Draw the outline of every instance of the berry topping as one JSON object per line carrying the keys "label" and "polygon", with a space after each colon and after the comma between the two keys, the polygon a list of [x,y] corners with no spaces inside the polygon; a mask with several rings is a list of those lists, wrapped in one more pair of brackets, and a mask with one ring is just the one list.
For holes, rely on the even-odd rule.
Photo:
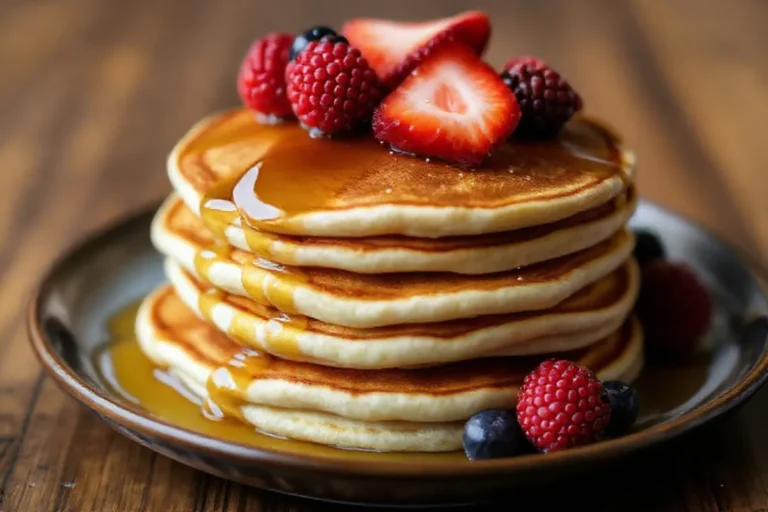
{"label": "berry topping", "polygon": [[523,64],[531,66],[542,67],[547,65],[544,61],[538,58],[531,56],[519,56],[511,59],[506,62],[503,68],[505,71],[517,65]]}
{"label": "berry topping", "polygon": [[545,452],[553,452],[601,440],[611,417],[611,408],[601,382],[591,370],[570,361],[550,359],[542,363],[532,372],[526,376],[520,391],[516,410],[518,422],[528,440],[538,449]]}
{"label": "berry topping", "polygon": [[305,127],[309,129],[311,135],[332,134],[345,130],[349,130],[370,118],[374,109],[381,99],[381,94],[377,77],[360,51],[343,42],[321,42],[313,41],[300,53],[287,71],[288,95],[294,113]]}
{"label": "berry topping", "polygon": [[518,452],[524,440],[513,411],[494,409],[488,409],[475,414],[465,424],[463,436],[463,445],[467,457],[472,460],[477,460],[512,456]]}
{"label": "berry topping", "polygon": [[444,45],[435,52],[383,101],[375,113],[373,122],[374,132],[378,139],[387,142],[396,150],[440,159],[467,167],[477,166],[486,158],[495,145],[505,140],[514,129],[520,114],[515,98],[491,68],[477,57],[473,51],[462,44],[453,42]]}
{"label": "berry topping", "polygon": [[485,13],[473,11],[446,18],[424,22],[400,22],[378,19],[354,19],[347,22],[341,31],[355,47],[359,47],[385,86],[394,88],[429,55],[449,41],[453,40],[464,43],[478,55],[482,54],[490,36],[490,21]]}
{"label": "berry topping", "polygon": [[581,98],[557,72],[542,61],[531,57],[523,57],[509,61],[510,66],[500,75],[519,102],[522,116],[515,135],[534,137],[550,137],[555,135],[559,130],[582,106]]}
{"label": "berry topping", "polygon": [[242,61],[237,80],[238,93],[244,104],[265,118],[279,118],[291,116],[291,107],[286,94],[286,85],[285,72],[293,35],[281,33],[273,33],[253,43]]}
{"label": "berry topping", "polygon": [[611,419],[606,432],[611,435],[618,435],[627,432],[637,418],[639,407],[639,399],[635,389],[625,383],[618,381],[608,381],[603,383],[604,389],[607,394],[611,408]]}
{"label": "berry topping", "polygon": [[709,328],[713,309],[712,299],[708,290],[695,273],[686,265],[665,260],[655,260],[643,267],[641,288],[636,310],[644,329],[645,344],[649,354],[660,359],[675,360],[684,360],[693,354],[701,338]]}
{"label": "berry topping", "polygon": [[289,60],[293,61],[298,54],[305,49],[308,43],[314,41],[339,42],[348,43],[346,38],[337,34],[333,29],[323,26],[316,26],[296,36],[291,45]]}
{"label": "berry topping", "polygon": [[636,239],[636,243],[634,251],[634,255],[640,266],[644,267],[652,261],[659,259],[664,259],[666,254],[662,243],[660,239],[656,234],[649,231],[641,230],[635,231]]}

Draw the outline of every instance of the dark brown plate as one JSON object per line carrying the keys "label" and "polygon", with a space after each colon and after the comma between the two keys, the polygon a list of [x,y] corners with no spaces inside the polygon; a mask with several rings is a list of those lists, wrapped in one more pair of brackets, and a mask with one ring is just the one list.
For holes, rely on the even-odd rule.
{"label": "dark brown plate", "polygon": [[152,449],[198,469],[239,482],[281,492],[334,501],[398,505],[443,505],[475,502],[512,492],[513,488],[574,476],[616,461],[630,453],[671,438],[718,417],[752,396],[768,377],[768,304],[763,280],[747,268],[735,253],[698,227],[661,208],[644,203],[633,220],[634,225],[651,228],[662,236],[672,258],[688,260],[706,279],[718,302],[715,326],[700,357],[686,366],[669,368],[649,366],[638,384],[643,405],[636,429],[624,437],[560,453],[471,462],[457,456],[439,463],[420,463],[412,457],[354,457],[294,453],[231,443],[175,426],[121,397],[99,380],[91,362],[91,351],[106,339],[105,320],[122,307],[138,299],[163,280],[161,260],[150,245],[148,234],[153,208],[84,241],[58,261],[44,277],[29,307],[28,324],[31,340],[41,363],[62,388],[100,415],[118,431]]}

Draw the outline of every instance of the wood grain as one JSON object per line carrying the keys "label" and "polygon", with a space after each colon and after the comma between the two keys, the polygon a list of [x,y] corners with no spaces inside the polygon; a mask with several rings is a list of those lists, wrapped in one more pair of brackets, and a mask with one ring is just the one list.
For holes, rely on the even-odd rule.
{"label": "wood grain", "polygon": [[[240,511],[345,509],[250,489],[194,471],[126,440],[63,394],[43,376],[27,344],[21,320],[26,298],[42,269],[76,237],[168,192],[163,166],[167,150],[192,122],[210,111],[235,104],[234,75],[242,53],[252,39],[270,30],[296,31],[321,22],[336,27],[347,17],[366,15],[418,20],[473,8],[483,8],[491,14],[496,32],[487,57],[496,66],[512,55],[536,53],[560,69],[585,96],[588,111],[613,123],[639,155],[641,193],[701,222],[764,266],[768,261],[768,131],[768,68],[766,64],[768,4],[760,0],[727,2],[707,1],[470,1],[304,2],[300,0],[219,2],[189,1],[10,0],[0,3],[0,367],[0,511]],[[590,506],[595,510],[768,511],[768,392],[763,392],[732,419],[629,461],[626,469],[604,476],[605,497]],[[547,509],[573,506],[569,488],[548,494]],[[534,495],[513,498],[533,510],[544,506]]]}

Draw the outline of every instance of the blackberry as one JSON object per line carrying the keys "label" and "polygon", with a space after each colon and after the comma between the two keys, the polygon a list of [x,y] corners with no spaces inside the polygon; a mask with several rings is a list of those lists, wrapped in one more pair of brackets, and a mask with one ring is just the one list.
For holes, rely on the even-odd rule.
{"label": "blackberry", "polygon": [[561,75],[542,61],[530,58],[519,60],[501,74],[501,78],[510,90],[515,94],[523,115],[513,135],[525,137],[544,138],[555,136],[560,129],[582,106],[582,99]]}

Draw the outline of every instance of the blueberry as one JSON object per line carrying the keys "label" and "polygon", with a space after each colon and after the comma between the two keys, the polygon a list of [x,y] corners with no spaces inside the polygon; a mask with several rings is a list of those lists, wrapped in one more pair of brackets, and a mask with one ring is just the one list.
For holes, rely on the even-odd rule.
{"label": "blueberry", "polygon": [[337,34],[333,29],[323,26],[316,26],[295,37],[292,43],[289,59],[292,61],[306,47],[309,42],[322,40],[325,41],[348,43],[346,38]]}
{"label": "blueberry", "polygon": [[626,432],[636,420],[639,408],[639,401],[637,393],[632,387],[625,383],[618,381],[606,381],[603,385],[606,392],[612,409],[610,422],[607,431],[608,435],[618,435]]}
{"label": "blueberry", "polygon": [[463,445],[467,457],[472,460],[486,459],[513,456],[518,452],[523,444],[523,435],[518,425],[514,411],[495,409],[489,409],[477,413],[470,418],[465,425],[463,436]]}
{"label": "blueberry", "polygon": [[645,266],[652,261],[665,258],[666,253],[664,247],[660,239],[655,233],[645,230],[635,230],[636,240],[636,245],[634,251],[634,255],[641,267]]}

